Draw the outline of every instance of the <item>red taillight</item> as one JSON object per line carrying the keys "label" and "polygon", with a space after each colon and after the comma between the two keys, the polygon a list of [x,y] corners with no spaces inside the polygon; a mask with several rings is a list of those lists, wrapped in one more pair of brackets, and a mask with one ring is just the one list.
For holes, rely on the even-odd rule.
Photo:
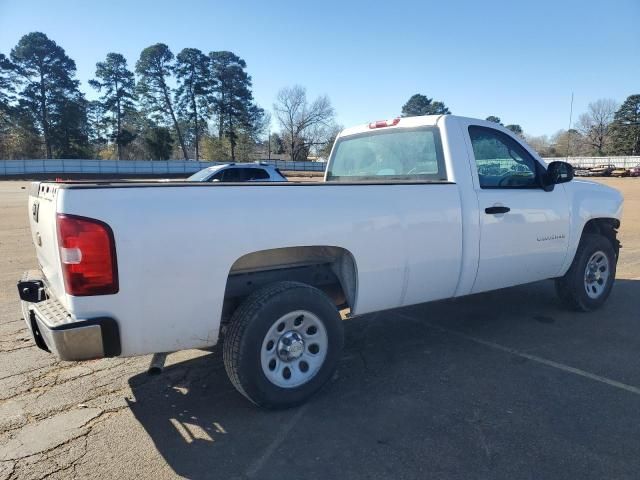
{"label": "red taillight", "polygon": [[80,296],[114,294],[118,292],[118,279],[114,237],[111,228],[103,222],[93,219],[71,215],[58,214],[57,219],[58,240],[61,263],[66,292],[71,295]]}
{"label": "red taillight", "polygon": [[380,120],[373,122],[370,123],[369,126],[370,129],[380,128],[392,126],[396,126],[399,122],[401,118],[396,118],[391,121],[385,120]]}

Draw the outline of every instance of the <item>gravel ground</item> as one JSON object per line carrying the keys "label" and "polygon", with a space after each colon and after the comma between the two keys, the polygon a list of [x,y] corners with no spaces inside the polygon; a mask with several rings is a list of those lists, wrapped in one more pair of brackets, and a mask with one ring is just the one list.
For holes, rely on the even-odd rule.
{"label": "gravel ground", "polygon": [[36,266],[26,215],[27,182],[0,181],[0,479],[63,478],[280,478],[287,476],[297,478],[640,478],[640,266],[640,179],[607,179],[603,181],[623,191],[626,200],[622,231],[622,250],[616,287],[608,304],[600,312],[578,315],[561,309],[549,281],[458,299],[385,312],[346,321],[347,345],[338,374],[322,393],[300,408],[276,412],[257,410],[235,391],[227,379],[218,352],[187,351],[170,355],[163,375],[147,376],[149,358],[109,359],[80,363],[60,362],[35,347],[21,317],[15,285],[23,271]]}

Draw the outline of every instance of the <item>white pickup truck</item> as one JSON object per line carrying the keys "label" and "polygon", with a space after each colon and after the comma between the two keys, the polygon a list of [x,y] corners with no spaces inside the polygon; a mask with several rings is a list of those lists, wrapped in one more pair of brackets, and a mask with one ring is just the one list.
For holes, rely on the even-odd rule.
{"label": "white pickup truck", "polygon": [[40,270],[28,272],[18,286],[25,318],[37,345],[68,361],[211,347],[222,340],[224,364],[235,387],[255,404],[272,407],[290,406],[304,401],[330,378],[342,353],[343,333],[340,310],[356,315],[481,292],[546,279],[555,279],[560,298],[573,309],[587,311],[601,306],[612,289],[620,244],[616,238],[623,200],[618,191],[596,183],[573,180],[573,168],[564,162],[545,163],[521,139],[495,123],[453,116],[426,116],[375,122],[342,131],[334,145],[323,183],[124,183],[94,182],[32,183],[29,200],[29,214]]}

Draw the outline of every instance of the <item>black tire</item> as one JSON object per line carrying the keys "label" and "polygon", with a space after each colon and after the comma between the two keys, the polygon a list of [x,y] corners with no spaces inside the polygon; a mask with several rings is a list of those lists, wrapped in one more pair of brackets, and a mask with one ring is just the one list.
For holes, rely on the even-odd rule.
{"label": "black tire", "polygon": [[[571,309],[584,312],[592,311],[601,307],[609,296],[615,280],[617,257],[610,239],[600,234],[584,234],[581,240],[571,266],[564,276],[556,279],[556,292],[563,303]],[[597,297],[593,298],[587,294],[585,283],[585,272],[590,258],[598,251],[603,252],[607,258],[609,271],[603,290]]]}
{"label": "black tire", "polygon": [[[237,390],[256,405],[269,408],[288,408],[302,403],[319,390],[332,376],[340,359],[344,342],[343,324],[337,309],[331,300],[319,289],[302,283],[287,281],[272,284],[258,290],[245,299],[233,314],[224,339],[223,354],[225,368],[230,379]],[[271,382],[264,373],[261,361],[261,351],[265,337],[278,319],[291,312],[299,310],[305,310],[315,315],[326,329],[327,339],[327,352],[317,373],[304,384],[290,388],[283,388]]]}

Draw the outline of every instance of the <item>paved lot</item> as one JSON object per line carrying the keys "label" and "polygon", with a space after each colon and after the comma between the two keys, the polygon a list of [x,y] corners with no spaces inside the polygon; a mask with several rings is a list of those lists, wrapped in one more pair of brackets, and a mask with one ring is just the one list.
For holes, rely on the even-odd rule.
{"label": "paved lot", "polygon": [[597,313],[577,315],[561,309],[548,282],[378,314],[346,322],[347,345],[338,374],[319,396],[298,409],[281,412],[258,411],[231,387],[217,352],[183,352],[171,355],[164,375],[149,378],[145,373],[149,358],[103,360],[81,363],[58,362],[32,344],[20,315],[14,283],[24,270],[36,265],[26,222],[26,182],[0,182],[0,478],[260,478],[409,478],[534,478],[640,478],[640,179],[613,179],[604,181],[622,190],[626,198],[618,281],[607,307]]}

